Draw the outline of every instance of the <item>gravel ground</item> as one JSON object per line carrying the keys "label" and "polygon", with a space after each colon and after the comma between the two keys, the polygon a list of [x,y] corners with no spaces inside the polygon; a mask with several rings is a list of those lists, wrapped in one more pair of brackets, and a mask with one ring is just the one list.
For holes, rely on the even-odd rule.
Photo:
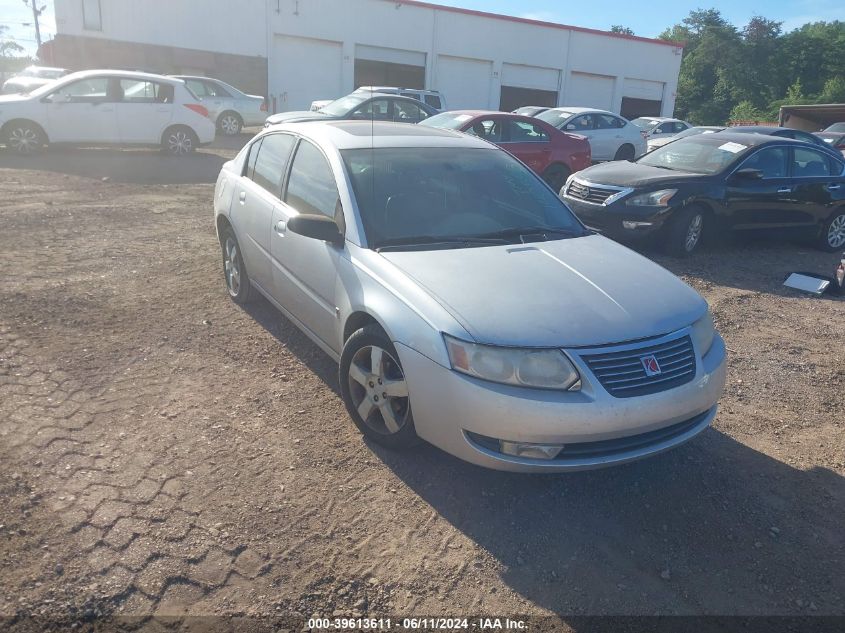
{"label": "gravel ground", "polygon": [[98,615],[378,615],[557,614],[566,619],[588,614],[845,614],[843,413],[845,406],[845,300],[804,296],[779,285],[789,270],[832,271],[836,257],[789,243],[742,243],[715,248],[684,262],[648,253],[706,296],[730,351],[729,383],[714,427],[678,450],[625,467],[559,476],[509,475],[468,466],[429,446],[412,453],[392,453],[364,441],[344,414],[332,361],[264,302],[243,311],[226,297],[212,222],[211,192],[218,168],[238,147],[234,142],[181,160],[150,151],[59,150],[22,161],[0,151],[0,206],[2,265],[0,292],[0,616],[39,614],[89,620]]}

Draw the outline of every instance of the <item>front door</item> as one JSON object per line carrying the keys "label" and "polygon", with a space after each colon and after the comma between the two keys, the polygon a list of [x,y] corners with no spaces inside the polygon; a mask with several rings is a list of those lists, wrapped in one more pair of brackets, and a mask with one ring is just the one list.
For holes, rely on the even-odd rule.
{"label": "front door", "polygon": [[336,304],[337,264],[342,250],[326,242],[302,236],[287,230],[287,221],[296,214],[326,215],[342,222],[337,184],[329,162],[320,150],[307,140],[301,140],[295,151],[285,192],[284,203],[277,205],[273,212],[273,229],[271,235],[274,285],[278,292],[285,294],[285,301],[280,303],[306,328],[333,350],[340,352],[337,302]]}
{"label": "front door", "polygon": [[793,225],[798,207],[794,180],[789,175],[789,161],[790,151],[787,146],[765,147],[753,154],[740,164],[737,171],[748,170],[758,170],[762,178],[749,178],[736,173],[729,178],[726,195],[726,204],[730,211],[731,225],[737,230],[758,229],[774,229],[787,227]]}
{"label": "front door", "polygon": [[48,124],[48,134],[51,142],[88,143],[117,143],[118,139],[114,98],[109,89],[110,77],[89,77],[65,85],[45,96]]}

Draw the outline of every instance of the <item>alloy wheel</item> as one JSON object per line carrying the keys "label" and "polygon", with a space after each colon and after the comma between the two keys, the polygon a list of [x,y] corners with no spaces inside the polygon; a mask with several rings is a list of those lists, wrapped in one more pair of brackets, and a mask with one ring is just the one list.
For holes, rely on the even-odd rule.
{"label": "alloy wheel", "polygon": [[238,246],[236,242],[232,237],[227,237],[224,247],[224,269],[227,287],[231,296],[236,297],[240,291],[241,285],[241,273],[239,265]]}
{"label": "alloy wheel", "polygon": [[350,392],[354,406],[363,422],[374,431],[383,435],[391,435],[399,432],[407,422],[410,409],[409,405],[408,390],[404,374],[397,360],[387,351],[377,346],[364,346],[355,353],[349,368],[348,377]]}
{"label": "alloy wheel", "polygon": [[845,215],[840,215],[832,221],[828,230],[827,239],[828,243],[831,248],[839,248],[845,245]]}
{"label": "alloy wheel", "polygon": [[222,118],[220,122],[220,126],[225,135],[234,135],[238,133],[240,126],[238,119],[233,115],[227,115]]}
{"label": "alloy wheel", "polygon": [[696,214],[691,219],[687,231],[685,241],[685,248],[687,252],[692,252],[695,248],[700,240],[703,228],[703,216],[700,214]]}
{"label": "alloy wheel", "polygon": [[178,155],[188,154],[193,150],[193,142],[190,133],[184,130],[175,130],[168,135],[167,144],[170,153]]}
{"label": "alloy wheel", "polygon": [[28,127],[19,127],[11,130],[8,139],[8,145],[14,150],[20,153],[28,154],[34,152],[40,146],[38,135],[34,130]]}

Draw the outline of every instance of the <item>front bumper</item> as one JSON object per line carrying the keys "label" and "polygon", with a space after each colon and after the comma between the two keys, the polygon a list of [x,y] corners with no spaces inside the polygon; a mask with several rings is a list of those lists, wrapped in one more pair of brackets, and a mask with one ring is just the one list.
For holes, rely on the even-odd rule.
{"label": "front bumper", "polygon": [[[669,210],[665,207],[631,207],[625,204],[624,199],[605,205],[590,203],[564,194],[560,197],[573,211],[580,220],[590,227],[611,238],[623,241],[641,239],[655,234],[661,230],[669,214]],[[626,227],[625,222],[637,224],[632,228]]]}
{"label": "front bumper", "polygon": [[[704,357],[696,356],[696,375],[692,381],[678,387],[645,396],[626,398],[614,398],[602,387],[575,350],[568,351],[582,378],[582,389],[577,392],[550,391],[520,388],[477,380],[446,368],[408,347],[397,343],[396,347],[407,378],[416,430],[420,437],[459,458],[484,467],[515,472],[553,472],[589,469],[625,463],[664,451],[686,442],[706,428],[715,417],[726,376],[725,345],[717,334],[712,346]],[[504,454],[490,448],[480,438],[540,444],[564,444],[567,448],[555,459],[547,460],[517,457]]]}

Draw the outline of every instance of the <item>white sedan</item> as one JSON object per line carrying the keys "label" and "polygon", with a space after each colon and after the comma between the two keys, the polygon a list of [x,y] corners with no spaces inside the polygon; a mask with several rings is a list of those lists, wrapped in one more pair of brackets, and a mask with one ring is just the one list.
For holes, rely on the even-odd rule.
{"label": "white sedan", "polygon": [[47,144],[106,145],[160,145],[166,152],[177,155],[190,153],[198,146],[213,141],[216,127],[208,117],[208,110],[188,90],[183,81],[149,73],[100,70],[73,73],[24,95],[0,96],[0,143],[19,153],[32,153]]}
{"label": "white sedan", "polygon": [[228,136],[238,135],[244,126],[262,126],[267,116],[267,106],[264,97],[256,95],[249,95],[226,83],[216,79],[198,76],[177,75],[173,77],[184,80],[191,92],[200,99],[208,109],[211,120],[215,122],[218,130]]}
{"label": "white sedan", "polygon": [[563,131],[585,136],[589,139],[593,161],[632,160],[647,152],[646,139],[641,128],[620,116],[608,111],[579,107],[560,107],[547,110],[536,115],[537,118]]}

